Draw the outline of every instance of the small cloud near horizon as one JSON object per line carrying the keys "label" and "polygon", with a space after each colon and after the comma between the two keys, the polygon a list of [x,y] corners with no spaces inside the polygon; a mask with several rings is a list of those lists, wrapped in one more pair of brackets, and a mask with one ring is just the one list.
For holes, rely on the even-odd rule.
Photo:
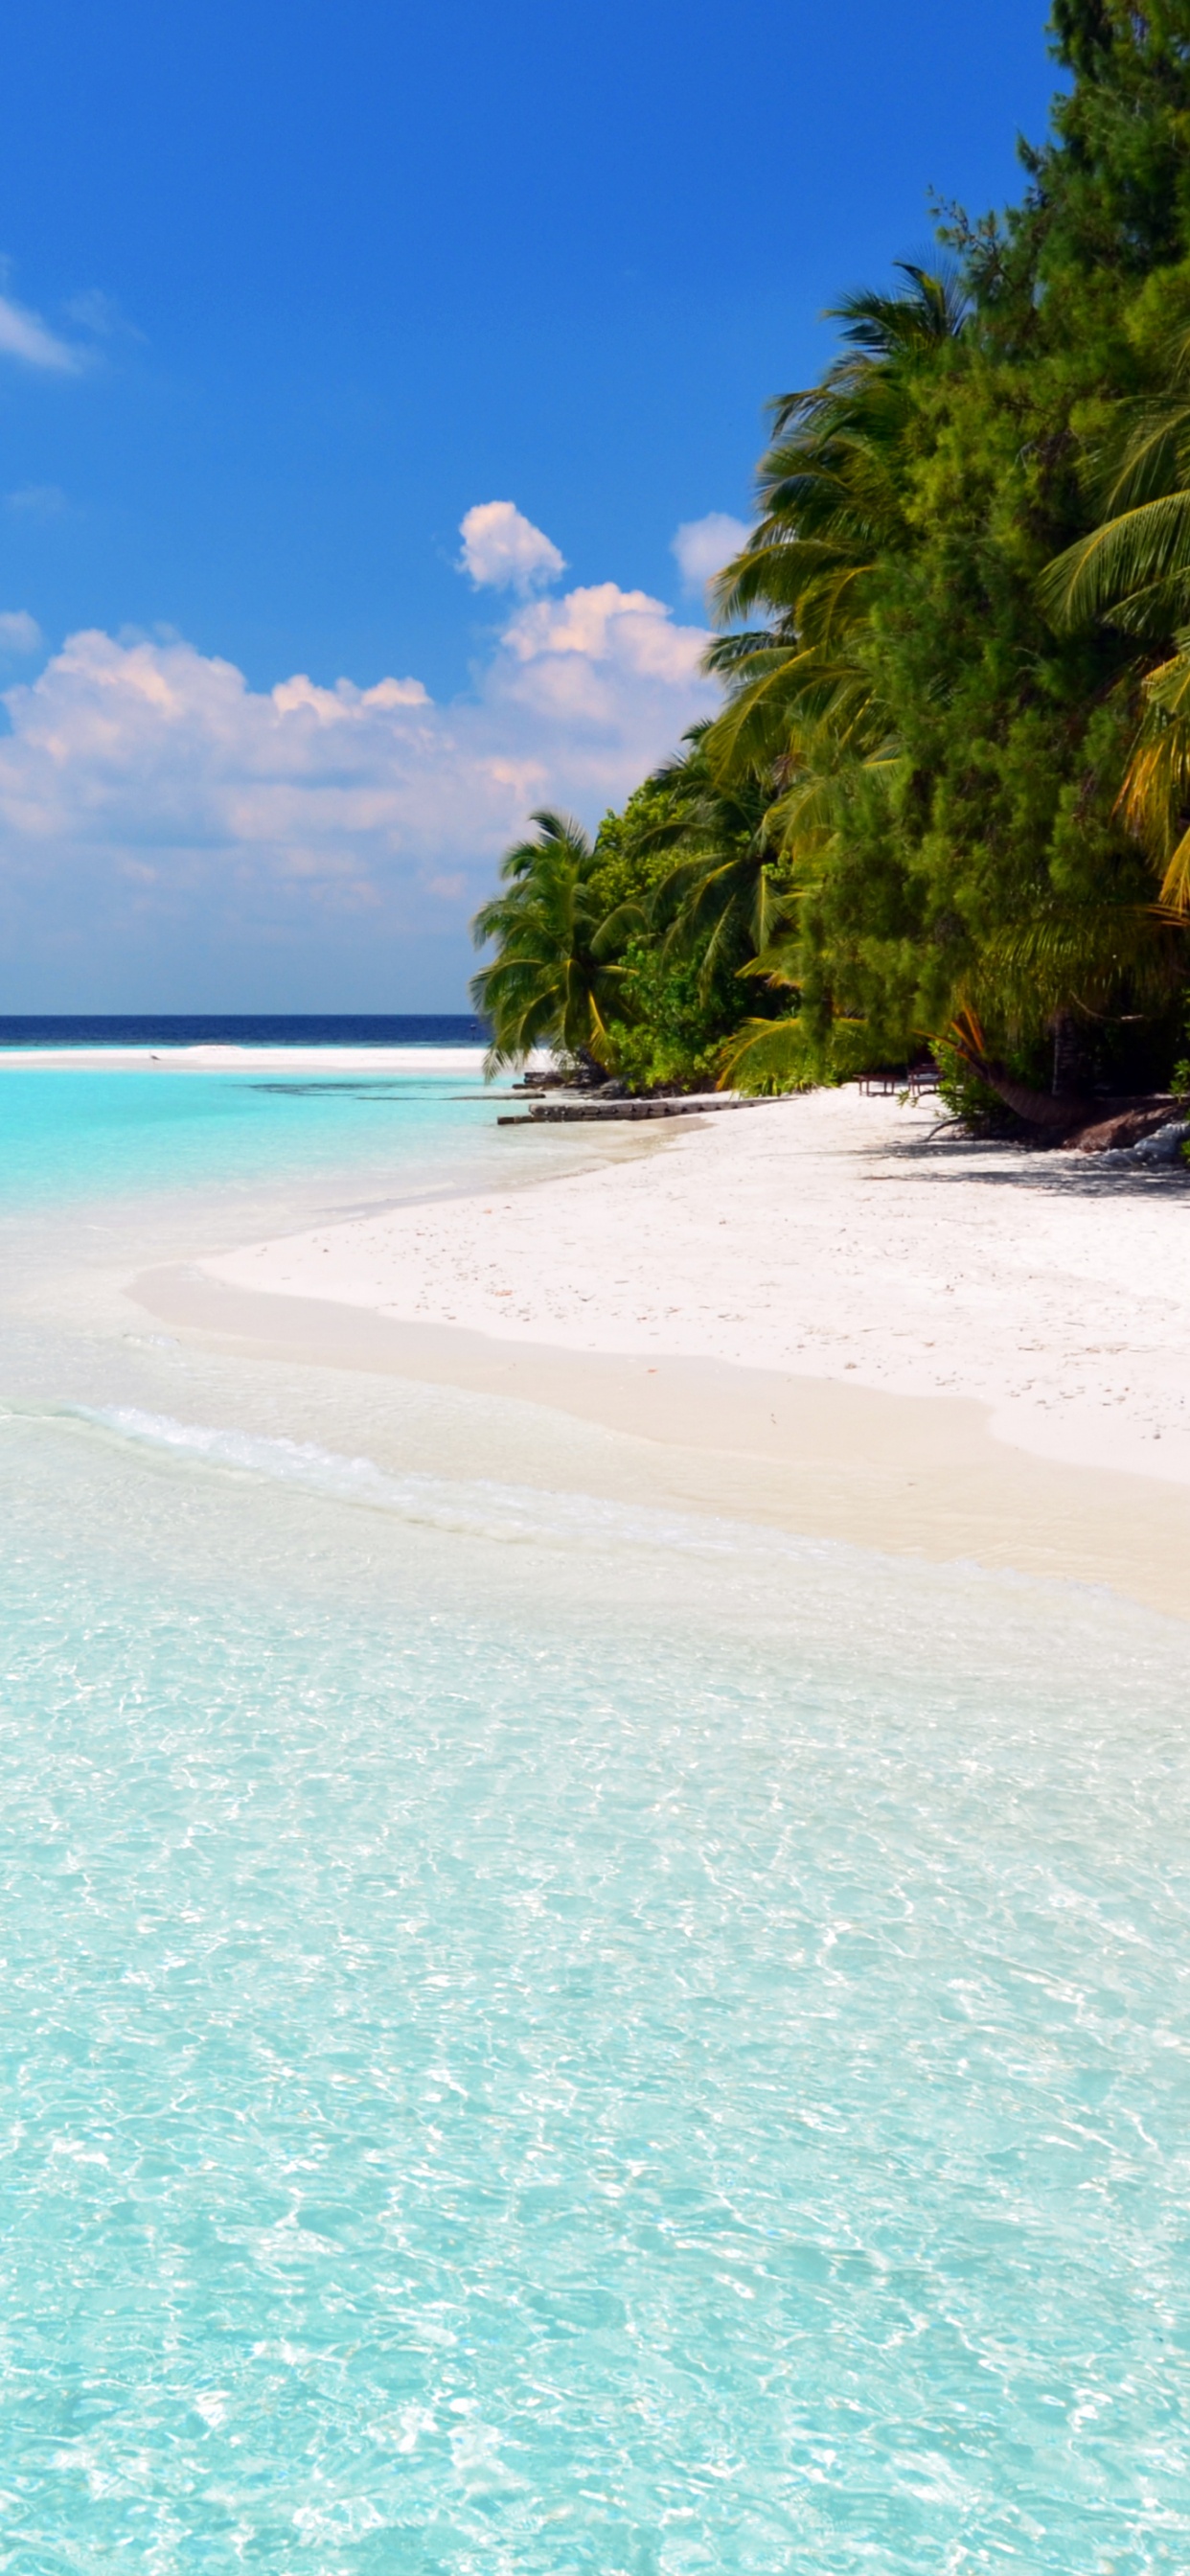
{"label": "small cloud near horizon", "polygon": [[28,658],[40,651],[44,639],[37,621],[27,610],[0,612],[0,658],[9,659]]}
{"label": "small cloud near horizon", "polygon": [[671,550],[678,564],[684,590],[690,595],[703,595],[707,585],[742,548],[751,532],[745,523],[727,512],[712,511],[700,519],[680,525],[671,541]]}
{"label": "small cloud near horizon", "polygon": [[475,586],[514,590],[523,599],[555,582],[566,568],[565,560],[555,544],[509,501],[495,500],[469,508],[460,525],[463,547],[459,568],[467,572]]}

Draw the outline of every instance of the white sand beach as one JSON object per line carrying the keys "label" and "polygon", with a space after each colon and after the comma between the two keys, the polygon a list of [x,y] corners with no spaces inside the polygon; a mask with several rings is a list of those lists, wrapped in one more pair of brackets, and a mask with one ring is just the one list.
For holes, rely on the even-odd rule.
{"label": "white sand beach", "polygon": [[1146,1169],[1124,1157],[1032,1152],[938,1136],[935,1103],[910,1104],[827,1092],[652,1129],[632,1159],[478,1197],[408,1207],[250,1246],[137,1284],[138,1297],[172,1322],[294,1355],[487,1390],[604,1424],[653,1454],[670,1495],[870,1543],[1107,1582],[1175,1611],[1190,1594],[1190,1182],[1180,1170]]}
{"label": "white sand beach", "polygon": [[507,1344],[550,1344],[566,1350],[719,1360],[736,1367],[847,1381],[891,1394],[966,1397],[988,1408],[993,1436],[1050,1458],[1190,1482],[1190,1176],[1139,1169],[1126,1158],[1028,1152],[960,1141],[926,1142],[938,1123],[935,1103],[906,1106],[842,1091],[771,1103],[660,1133],[656,1152],[624,1165],[551,1180],[534,1189],[413,1209],[253,1247],[207,1265],[227,1285],[366,1308],[395,1319],[455,1325]]}

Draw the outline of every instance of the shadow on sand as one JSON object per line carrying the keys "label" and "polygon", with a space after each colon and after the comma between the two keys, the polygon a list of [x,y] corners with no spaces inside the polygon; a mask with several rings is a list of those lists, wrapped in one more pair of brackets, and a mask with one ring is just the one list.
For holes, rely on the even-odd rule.
{"label": "shadow on sand", "polygon": [[979,1182],[1084,1199],[1130,1199],[1184,1195],[1190,1211],[1190,1164],[1150,1164],[1136,1161],[1130,1152],[1087,1154],[1061,1147],[1024,1147],[999,1140],[980,1140],[950,1136],[908,1138],[871,1151],[870,1160],[931,1166],[940,1178]]}

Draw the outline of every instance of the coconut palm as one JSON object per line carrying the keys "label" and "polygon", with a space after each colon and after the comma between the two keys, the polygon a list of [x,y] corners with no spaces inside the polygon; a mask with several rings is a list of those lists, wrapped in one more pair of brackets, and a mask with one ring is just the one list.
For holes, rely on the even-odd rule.
{"label": "coconut palm", "polygon": [[1030,1035],[1039,1022],[1058,1032],[1070,1015],[1090,1020],[1117,1015],[1122,1007],[1136,1017],[1154,1015],[1169,1001],[1185,971],[1184,921],[1171,907],[1106,894],[1095,901],[1063,902],[1055,899],[1026,917],[987,936],[958,998],[958,1008],[994,1010],[1001,1025],[1014,1035]]}
{"label": "coconut palm", "polygon": [[1141,719],[1119,801],[1126,819],[1161,868],[1160,902],[1182,914],[1190,911],[1190,340],[1179,351],[1168,395],[1156,401],[1121,404],[1100,465],[1103,517],[1097,526],[1054,561],[1042,579],[1042,598],[1056,624],[1070,628],[1100,620],[1137,638],[1137,659],[1129,684],[1140,689]]}
{"label": "coconut palm", "polygon": [[[768,805],[759,840],[782,892],[768,919],[756,918],[755,955],[744,970],[797,996],[797,901],[822,878],[860,770],[893,765],[898,754],[862,648],[884,561],[911,541],[904,505],[907,432],[920,378],[964,327],[964,302],[951,281],[907,265],[905,289],[892,295],[857,293],[835,309],[846,347],[817,389],[785,397],[774,406],[774,439],[758,471],[761,517],[748,543],[720,577],[713,597],[723,624],[766,609],[768,626],[724,634],[711,648],[706,663],[727,682],[728,703],[705,739],[706,761],[722,787],[760,778]],[[797,1018],[748,1020],[727,1046],[722,1078],[753,1088],[780,1087],[808,1079],[812,1054]],[[831,1052],[836,1071],[846,1069],[863,1031],[839,1022]]]}
{"label": "coconut palm", "polygon": [[531,816],[537,832],[509,848],[499,869],[506,888],[478,911],[471,928],[477,948],[494,941],[498,954],[471,979],[471,998],[493,1033],[485,1067],[489,1075],[502,1066],[521,1063],[536,1046],[551,1045],[570,1055],[604,1057],[610,1015],[624,1016],[623,969],[616,961],[626,939],[645,922],[639,906],[623,904],[607,917],[591,883],[597,857],[590,839],[574,820],[546,809]]}
{"label": "coconut palm", "polygon": [[1060,623],[1069,626],[1102,618],[1136,636],[1160,639],[1185,623],[1190,612],[1190,338],[1177,354],[1168,392],[1162,398],[1117,404],[1112,424],[1095,464],[1102,511],[1099,522],[1049,566],[1040,586],[1047,605]]}
{"label": "coconut palm", "polygon": [[[950,282],[907,267],[905,290],[893,295],[857,294],[835,309],[847,346],[818,389],[783,397],[774,407],[774,440],[759,469],[761,517],[750,539],[715,585],[715,612],[724,623],[767,610],[767,626],[725,634],[708,652],[708,667],[727,682],[728,702],[720,718],[688,737],[692,749],[669,772],[682,816],[681,847],[660,902],[673,905],[672,944],[702,948],[705,973],[747,937],[757,973],[794,914],[798,881],[804,887],[828,852],[855,767],[894,758],[887,727],[857,648],[872,604],[879,563],[907,535],[902,502],[904,435],[915,376],[962,326],[963,306]],[[785,1044],[768,1021],[756,1025],[766,1068]]]}
{"label": "coconut palm", "polygon": [[832,310],[848,345],[816,389],[783,397],[773,406],[774,438],[759,468],[760,519],[747,544],[719,577],[713,594],[716,617],[727,626],[763,607],[768,625],[725,634],[708,652],[708,668],[726,679],[730,701],[707,739],[708,758],[726,779],[748,768],[770,771],[788,758],[804,727],[843,734],[856,757],[875,753],[886,730],[856,648],[873,603],[881,560],[908,540],[904,504],[905,434],[918,378],[964,325],[964,303],[950,280],[905,265],[906,289],[892,295],[857,293]]}
{"label": "coconut palm", "polygon": [[698,959],[700,988],[709,990],[718,971],[738,969],[744,957],[768,945],[787,916],[787,899],[775,873],[768,831],[769,791],[746,770],[733,782],[724,782],[714,773],[706,749],[711,726],[705,721],[687,730],[682,751],[652,774],[646,786],[663,811],[646,838],[654,849],[667,852],[673,863],[657,885],[652,908],[654,926],[665,928],[664,948],[671,957]]}

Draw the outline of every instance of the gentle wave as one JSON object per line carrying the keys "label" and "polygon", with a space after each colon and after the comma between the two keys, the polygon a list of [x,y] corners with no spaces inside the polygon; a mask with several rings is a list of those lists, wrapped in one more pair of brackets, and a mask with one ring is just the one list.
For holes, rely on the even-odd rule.
{"label": "gentle wave", "polygon": [[56,1417],[83,1422],[111,1435],[213,1468],[285,1483],[351,1504],[449,1531],[506,1542],[533,1541],[588,1548],[594,1543],[751,1556],[760,1536],[787,1560],[824,1554],[822,1543],[790,1539],[743,1524],[668,1513],[567,1492],[483,1479],[449,1479],[413,1472],[393,1474],[363,1455],[346,1456],[310,1443],[185,1421],[130,1406],[105,1407],[67,1406]]}
{"label": "gentle wave", "polygon": [[342,1075],[361,1072],[432,1075],[472,1080],[481,1076],[486,1054],[482,1045],[301,1046],[212,1042],[183,1045],[133,1043],[105,1045],[70,1045],[0,1049],[0,1068],[23,1071],[66,1066],[75,1071],[158,1068],[162,1071],[236,1072],[264,1068],[294,1074],[309,1066]]}

